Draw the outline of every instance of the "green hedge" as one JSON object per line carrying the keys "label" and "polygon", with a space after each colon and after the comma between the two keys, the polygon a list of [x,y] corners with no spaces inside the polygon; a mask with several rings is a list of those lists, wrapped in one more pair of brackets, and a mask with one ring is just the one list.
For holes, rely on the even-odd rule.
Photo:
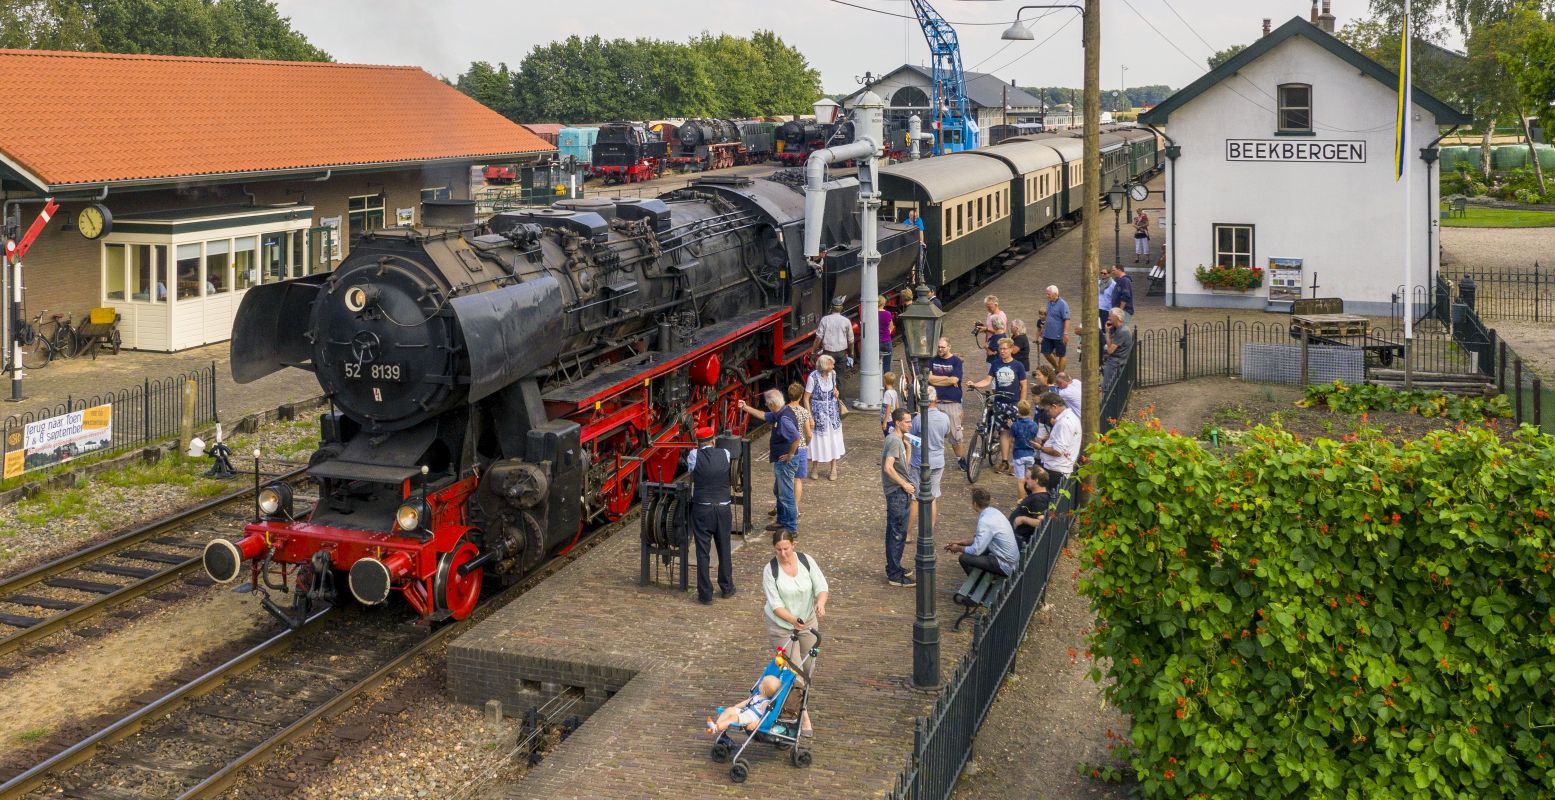
{"label": "green hedge", "polygon": [[1361,384],[1349,385],[1336,380],[1332,383],[1307,386],[1304,399],[1298,403],[1305,407],[1324,407],[1335,413],[1358,414],[1370,411],[1385,411],[1416,414],[1425,417],[1477,422],[1489,418],[1512,418],[1514,409],[1510,401],[1503,395],[1486,397],[1463,396],[1428,390],[1400,390],[1378,385]]}
{"label": "green hedge", "polygon": [[1109,700],[1133,719],[1131,759],[1143,796],[1154,798],[1555,798],[1555,614],[1552,610],[1555,496],[1555,438],[1525,428],[1505,442],[1485,428],[1440,431],[1398,446],[1372,430],[1349,442],[1302,441],[1286,431],[1257,427],[1235,451],[1212,456],[1192,440],[1128,422],[1101,437],[1084,474],[1095,495],[1081,515],[1082,592],[1091,599],[1099,621],[1089,641]]}

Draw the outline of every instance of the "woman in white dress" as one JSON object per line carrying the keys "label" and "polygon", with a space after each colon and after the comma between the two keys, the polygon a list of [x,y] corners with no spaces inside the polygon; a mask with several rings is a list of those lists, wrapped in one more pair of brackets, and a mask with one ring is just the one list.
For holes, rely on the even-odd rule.
{"label": "woman in white dress", "polygon": [[845,445],[841,427],[840,398],[837,387],[834,359],[828,355],[821,355],[817,360],[817,369],[811,372],[805,384],[804,405],[808,407],[813,420],[814,432],[810,442],[809,455],[812,474],[818,474],[815,469],[823,464],[827,467],[826,480],[835,481],[837,461],[845,454]]}

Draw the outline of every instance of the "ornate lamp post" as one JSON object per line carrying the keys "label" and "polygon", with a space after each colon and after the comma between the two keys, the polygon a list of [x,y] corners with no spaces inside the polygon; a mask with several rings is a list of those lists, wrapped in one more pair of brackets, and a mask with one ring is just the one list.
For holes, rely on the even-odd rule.
{"label": "ornate lamp post", "polygon": [[1120,217],[1126,197],[1126,190],[1115,178],[1113,183],[1107,192],[1108,202],[1115,214],[1115,251],[1114,264],[1121,264],[1120,237]]}
{"label": "ornate lamp post", "polygon": [[[936,561],[933,537],[931,487],[926,453],[922,452],[918,493],[918,536],[916,556],[916,617],[913,629],[913,685],[921,690],[940,686],[939,631],[934,598]],[[919,406],[925,430],[927,426],[928,396],[928,362],[935,356],[941,332],[943,311],[928,301],[928,287],[921,284],[915,292],[914,302],[896,320],[903,329],[907,354],[914,364]]]}

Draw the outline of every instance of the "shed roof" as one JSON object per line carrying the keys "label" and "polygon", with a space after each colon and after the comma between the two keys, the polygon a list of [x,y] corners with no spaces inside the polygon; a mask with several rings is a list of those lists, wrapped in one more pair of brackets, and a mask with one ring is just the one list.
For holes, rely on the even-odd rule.
{"label": "shed roof", "polygon": [[[964,71],[967,96],[972,105],[988,108],[1002,108],[1006,95],[1011,108],[1038,108],[1045,104],[1041,99],[1018,87],[1012,85],[995,75],[970,71]],[[892,71],[872,84],[857,91],[845,98],[845,103],[852,104],[863,91],[871,90],[879,83],[899,72],[909,69],[921,76],[926,86],[933,76],[929,68],[918,65],[905,64]],[[889,103],[890,97],[884,99]]]}
{"label": "shed roof", "polygon": [[916,185],[924,192],[929,202],[937,202],[1008,182],[1014,177],[1011,168],[1002,161],[962,152],[923,160],[897,163],[880,169],[881,178],[900,179]]}
{"label": "shed roof", "polygon": [[[1138,117],[1141,124],[1166,125],[1171,112],[1193,100],[1213,86],[1225,80],[1290,38],[1303,37],[1357,68],[1361,74],[1371,77],[1397,93],[1399,78],[1397,74],[1299,16],[1293,18],[1163,101]],[[1470,124],[1472,116],[1451,107],[1422,89],[1417,84],[1412,87],[1412,102],[1432,113],[1438,124]]]}
{"label": "shed roof", "polygon": [[1018,173],[1025,174],[1049,167],[1060,165],[1064,160],[1046,141],[1018,141],[1008,140],[997,145],[975,149],[965,152],[999,159],[1010,165]]}
{"label": "shed roof", "polygon": [[507,158],[555,149],[542,139],[416,67],[0,49],[0,95],[6,98],[6,112],[0,115],[0,177],[16,178],[38,191],[130,184],[148,185],[331,169],[366,169],[464,159]]}

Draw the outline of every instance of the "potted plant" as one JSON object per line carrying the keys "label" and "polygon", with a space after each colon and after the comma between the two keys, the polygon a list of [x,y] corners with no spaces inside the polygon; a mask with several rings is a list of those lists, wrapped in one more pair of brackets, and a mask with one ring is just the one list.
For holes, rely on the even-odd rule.
{"label": "potted plant", "polygon": [[1195,276],[1204,287],[1214,290],[1243,291],[1244,292],[1256,289],[1263,285],[1264,271],[1258,266],[1230,266],[1222,265],[1207,268],[1201,264],[1196,269]]}

